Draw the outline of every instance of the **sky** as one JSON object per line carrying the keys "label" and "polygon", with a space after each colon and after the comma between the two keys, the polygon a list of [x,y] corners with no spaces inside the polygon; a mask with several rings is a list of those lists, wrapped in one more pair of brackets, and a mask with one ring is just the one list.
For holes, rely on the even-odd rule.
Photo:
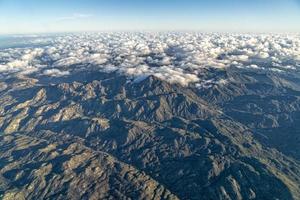
{"label": "sky", "polygon": [[0,34],[17,34],[40,33],[65,32],[92,31],[181,31],[226,32],[300,32],[300,0],[190,0],[47,0],[0,0]]}

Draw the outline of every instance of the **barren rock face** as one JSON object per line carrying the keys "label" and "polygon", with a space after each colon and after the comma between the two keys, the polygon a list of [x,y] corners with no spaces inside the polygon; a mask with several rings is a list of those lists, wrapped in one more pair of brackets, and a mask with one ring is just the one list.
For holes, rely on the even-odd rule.
{"label": "barren rock face", "polygon": [[[81,71],[68,76],[50,79],[40,76],[34,77],[29,76],[25,79],[3,80],[0,96],[0,194],[3,199],[296,199],[300,198],[300,166],[297,151],[292,155],[287,147],[281,154],[281,146],[262,138],[263,133],[256,132],[261,129],[280,128],[283,119],[293,124],[298,120],[296,116],[299,108],[297,95],[284,98],[281,90],[273,86],[277,96],[268,94],[262,86],[259,91],[253,91],[249,85],[255,82],[248,77],[249,83],[243,82],[243,86],[239,87],[239,92],[231,92],[237,83],[233,83],[225,89],[216,87],[205,90],[170,83],[150,75],[143,80],[130,82],[127,78],[117,73],[104,73],[97,71]],[[241,74],[240,79],[246,79],[246,74]],[[267,105],[275,108],[268,111]],[[270,101],[263,100],[270,97]],[[240,117],[246,115],[250,118]]]}
{"label": "barren rock face", "polygon": [[[2,199],[107,199],[126,199],[130,198],[147,199],[177,199],[177,197],[156,181],[144,173],[131,166],[119,161],[106,153],[99,151],[95,151],[77,142],[70,140],[48,142],[43,139],[37,139],[26,135],[12,134],[14,135],[4,136],[1,145],[6,147],[10,150],[2,152],[1,161],[9,161],[0,169],[3,176],[1,180],[3,183],[2,190],[6,190]],[[45,132],[43,136],[50,137],[58,137],[53,135],[55,133]],[[19,160],[14,160],[14,156],[20,156]],[[21,145],[14,145],[17,141]],[[19,189],[12,189],[18,185]]]}

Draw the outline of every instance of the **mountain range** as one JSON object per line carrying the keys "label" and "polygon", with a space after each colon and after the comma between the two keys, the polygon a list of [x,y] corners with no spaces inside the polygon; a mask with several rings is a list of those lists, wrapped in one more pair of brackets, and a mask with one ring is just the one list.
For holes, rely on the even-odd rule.
{"label": "mountain range", "polygon": [[214,84],[209,87],[195,87],[169,82],[154,75],[150,75],[133,80],[116,71],[105,72],[90,68],[87,70],[78,70],[67,76],[50,77],[44,74],[19,74],[1,79],[0,84],[0,170],[0,196],[3,200],[14,199],[208,199],[300,199],[300,128],[300,73],[281,73],[232,68],[226,69],[211,69],[202,74],[207,78],[218,76],[231,81],[225,84]]}

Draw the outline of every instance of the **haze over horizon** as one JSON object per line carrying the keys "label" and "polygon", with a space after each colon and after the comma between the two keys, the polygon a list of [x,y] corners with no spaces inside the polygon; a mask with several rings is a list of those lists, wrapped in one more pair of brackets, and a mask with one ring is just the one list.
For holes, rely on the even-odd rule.
{"label": "haze over horizon", "polygon": [[0,34],[20,34],[35,33],[93,31],[114,31],[121,30],[136,31],[140,30],[157,31],[172,30],[170,31],[187,30],[192,30],[208,32],[300,32],[300,27],[298,24],[300,20],[300,0],[257,0],[249,1],[227,0],[200,1],[192,0],[183,1],[177,0],[172,1],[168,0],[164,1],[155,0],[150,2],[133,0],[120,1],[122,0],[103,1],[89,0],[90,1],[77,0],[73,1],[65,0],[42,1],[32,0],[23,1],[19,0],[0,0]]}

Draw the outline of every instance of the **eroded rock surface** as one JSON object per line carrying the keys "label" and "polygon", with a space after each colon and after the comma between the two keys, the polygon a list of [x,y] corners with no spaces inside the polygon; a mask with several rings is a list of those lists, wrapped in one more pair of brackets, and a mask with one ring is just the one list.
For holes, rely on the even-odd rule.
{"label": "eroded rock surface", "polygon": [[[267,101],[262,100],[253,102],[258,94],[253,99],[245,100],[251,92],[246,87],[240,87],[241,91],[238,95],[231,95],[228,90],[222,90],[222,94],[212,90],[210,92],[168,83],[151,75],[140,82],[131,82],[125,77],[116,73],[82,72],[66,77],[59,77],[49,80],[42,76],[34,77],[34,81],[19,79],[11,80],[10,84],[5,84],[0,94],[0,130],[2,134],[0,138],[0,193],[3,199],[300,199],[300,164],[296,156],[291,158],[287,152],[280,153],[280,148],[275,149],[259,140],[257,129],[279,128],[281,124],[278,120],[281,116],[262,114],[269,113],[259,106]],[[273,98],[267,102],[279,111],[296,112],[299,108],[295,97],[288,99],[290,105],[284,105],[285,99]],[[259,123],[252,118],[246,121],[235,113],[256,113],[263,118]],[[242,105],[236,109],[235,105]],[[268,112],[274,112],[273,108]],[[216,92],[213,96],[212,91]]]}

